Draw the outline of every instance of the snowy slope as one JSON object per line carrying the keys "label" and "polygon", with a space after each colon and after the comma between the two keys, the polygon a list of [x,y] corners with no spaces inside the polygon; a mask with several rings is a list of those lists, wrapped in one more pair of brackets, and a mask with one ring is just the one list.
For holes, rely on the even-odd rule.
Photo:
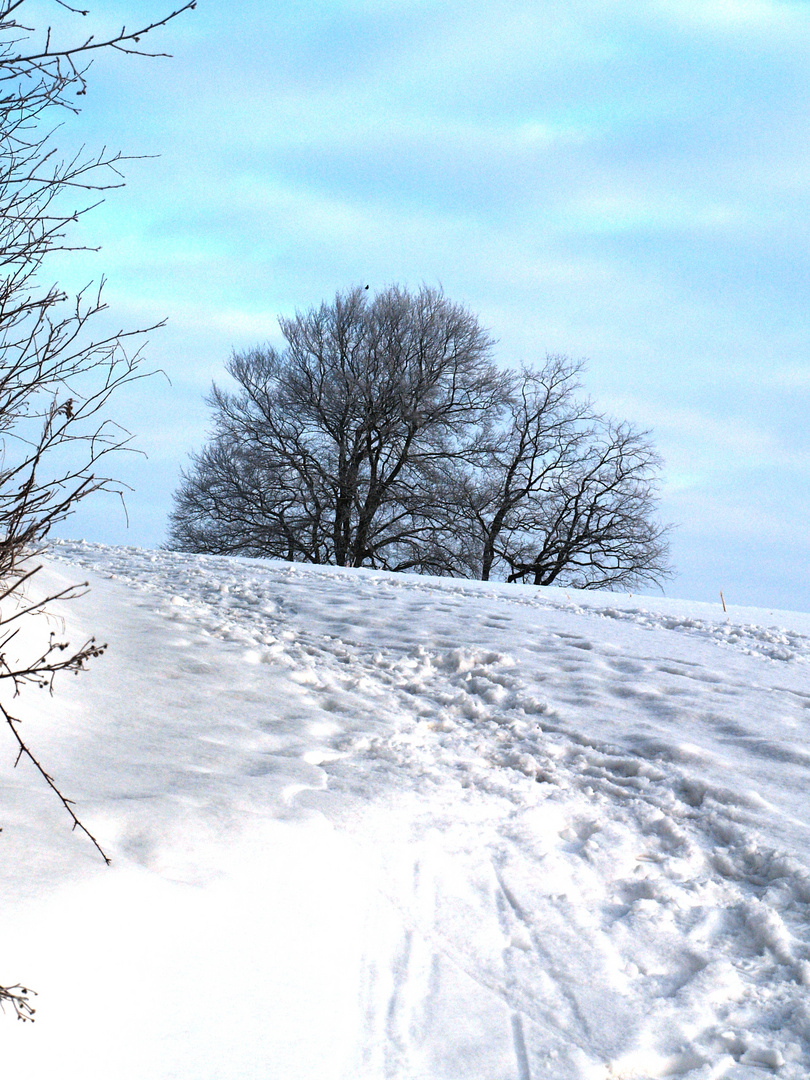
{"label": "snowy slope", "polygon": [[28,735],[114,859],[111,869],[74,833],[30,770],[2,765],[0,984],[22,979],[40,991],[35,1026],[0,1019],[6,1069],[20,1078],[195,1080],[537,1080],[810,1077],[810,616],[606,594],[591,594],[65,543],[55,546],[39,585],[90,579],[92,592],[62,609],[72,641],[94,632],[110,642],[109,653],[81,678],[62,680],[53,699],[32,691],[19,704]]}

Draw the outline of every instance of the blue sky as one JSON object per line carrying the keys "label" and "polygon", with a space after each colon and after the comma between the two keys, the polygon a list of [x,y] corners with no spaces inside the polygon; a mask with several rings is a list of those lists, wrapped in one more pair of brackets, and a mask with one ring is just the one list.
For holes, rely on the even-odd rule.
{"label": "blue sky", "polygon": [[[135,488],[128,498],[129,528],[113,501],[98,500],[62,526],[62,534],[152,547],[161,543],[180,466],[205,437],[209,416],[202,397],[231,351],[278,338],[276,316],[316,303],[353,284],[441,284],[450,298],[468,304],[498,341],[497,357],[504,365],[541,360],[547,351],[588,359],[587,390],[602,409],[650,428],[666,463],[661,516],[674,523],[672,596],[764,605],[809,610],[810,401],[808,239],[810,228],[810,4],[769,0],[557,0],[357,0],[226,5],[204,0],[154,39],[173,59],[99,58],[81,116],[65,125],[59,139],[160,157],[129,163],[126,186],[83,222],[82,236],[102,252],[62,258],[52,271],[70,286],[105,272],[111,324],[129,326],[169,317],[169,326],[151,337],[147,361],[168,373],[122,394],[117,412],[149,457],[130,457],[117,471]],[[166,12],[158,2],[111,2],[95,20],[99,29]]]}

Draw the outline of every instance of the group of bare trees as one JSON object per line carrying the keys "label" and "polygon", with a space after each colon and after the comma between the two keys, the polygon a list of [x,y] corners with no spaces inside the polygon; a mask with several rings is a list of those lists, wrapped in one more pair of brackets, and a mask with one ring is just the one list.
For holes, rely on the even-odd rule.
{"label": "group of bare trees", "polygon": [[[101,191],[121,185],[121,153],[63,155],[55,141],[60,115],[78,112],[92,58],[101,49],[149,56],[141,40],[196,4],[193,0],[147,25],[97,40],[82,27],[74,41],[57,41],[49,28],[35,25],[42,10],[27,0],[0,0],[0,714],[11,731],[17,760],[28,759],[62,802],[73,822],[103,852],[25,740],[9,702],[26,682],[49,688],[58,671],[78,671],[105,649],[92,638],[76,649],[50,632],[24,656],[17,648],[19,625],[55,600],[78,595],[82,585],[32,601],[29,585],[40,568],[35,559],[53,527],[89,496],[100,491],[121,491],[105,466],[110,454],[126,445],[130,435],[107,416],[107,404],[118,387],[141,376],[138,338],[150,329],[94,335],[94,318],[105,308],[100,283],[71,298],[49,277],[49,255],[76,249],[69,230],[101,197]],[[21,1020],[33,1017],[27,989],[0,986],[0,1005],[7,1002]],[[56,0],[59,7],[81,21],[88,13]]]}
{"label": "group of bare trees", "polygon": [[659,459],[645,433],[601,415],[579,397],[581,364],[550,355],[541,367],[502,371],[492,361],[493,342],[472,313],[428,286],[413,294],[394,284],[373,297],[358,287],[315,309],[279,321],[285,348],[268,347],[233,356],[226,368],[239,387],[233,391],[214,386],[209,400],[216,425],[210,442],[197,454],[176,495],[168,546],[179,550],[272,557],[286,560],[511,581],[600,588],[659,581],[668,574],[666,529],[655,521]]}

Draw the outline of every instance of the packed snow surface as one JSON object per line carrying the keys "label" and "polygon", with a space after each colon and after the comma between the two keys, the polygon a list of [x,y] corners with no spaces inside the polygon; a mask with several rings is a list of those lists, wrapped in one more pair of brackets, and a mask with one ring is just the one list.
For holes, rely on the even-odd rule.
{"label": "packed snow surface", "polygon": [[54,697],[32,688],[14,702],[28,738],[113,860],[108,869],[25,762],[14,771],[11,738],[1,774],[0,984],[22,981],[38,990],[36,1024],[0,1018],[4,1071],[21,1080],[498,1080],[807,1079],[810,1067],[810,616],[613,594],[566,591],[76,544],[56,544],[34,584],[41,591],[88,579],[89,594],[61,607],[52,628],[78,645],[93,633],[110,648],[85,674],[56,681]]}

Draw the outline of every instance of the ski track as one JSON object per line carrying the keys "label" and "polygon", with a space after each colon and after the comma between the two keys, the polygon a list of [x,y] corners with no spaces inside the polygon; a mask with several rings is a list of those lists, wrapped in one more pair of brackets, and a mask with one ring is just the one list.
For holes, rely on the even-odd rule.
{"label": "ski track", "polygon": [[[577,1078],[588,1080],[804,1078],[810,1075],[810,873],[790,845],[808,834],[806,817],[789,792],[805,790],[809,772],[810,638],[794,630],[673,615],[647,608],[475,589],[461,583],[377,575],[61,542],[51,556],[139,590],[180,633],[227,641],[245,662],[284,675],[293,709],[320,714],[319,737],[293,749],[324,778],[321,786],[306,774],[297,800],[326,813],[375,849],[383,905],[397,910],[397,924],[370,921],[364,1004],[365,1030],[362,1076],[410,1080],[445,1077]],[[279,747],[246,738],[239,769],[260,777]],[[759,733],[774,714],[785,719],[782,738]],[[368,839],[362,806],[375,802],[375,836]],[[780,775],[789,776],[784,806],[771,797]],[[481,1024],[488,1028],[491,1060],[481,1059]],[[757,790],[757,778],[773,776],[767,799]],[[716,746],[729,747],[735,769],[717,756]],[[194,679],[193,656],[181,677]],[[715,742],[701,744],[701,724]]]}

